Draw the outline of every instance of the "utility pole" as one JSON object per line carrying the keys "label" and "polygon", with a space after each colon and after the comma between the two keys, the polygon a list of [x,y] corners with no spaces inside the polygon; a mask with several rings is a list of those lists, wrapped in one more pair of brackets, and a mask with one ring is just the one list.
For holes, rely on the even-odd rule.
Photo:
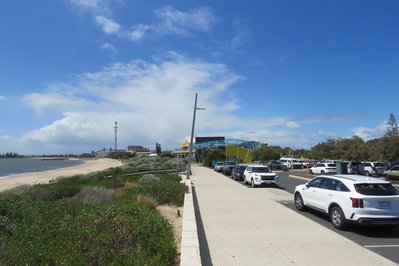
{"label": "utility pole", "polygon": [[196,110],[205,110],[205,108],[197,108],[197,99],[198,93],[196,93],[195,98],[194,108],[192,125],[191,136],[189,145],[188,162],[187,168],[186,179],[190,179],[191,171],[191,164],[192,156],[193,142],[194,130],[195,126]]}
{"label": "utility pole", "polygon": [[117,131],[118,129],[117,122],[115,122],[114,131],[115,136],[114,137],[115,140],[114,151],[117,152]]}

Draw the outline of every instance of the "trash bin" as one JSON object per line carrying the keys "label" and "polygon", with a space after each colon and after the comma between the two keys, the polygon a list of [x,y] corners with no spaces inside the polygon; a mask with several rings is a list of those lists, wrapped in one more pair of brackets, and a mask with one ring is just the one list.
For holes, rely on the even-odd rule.
{"label": "trash bin", "polygon": [[336,163],[336,173],[339,174],[348,174],[348,162],[343,162],[339,161],[337,162]]}

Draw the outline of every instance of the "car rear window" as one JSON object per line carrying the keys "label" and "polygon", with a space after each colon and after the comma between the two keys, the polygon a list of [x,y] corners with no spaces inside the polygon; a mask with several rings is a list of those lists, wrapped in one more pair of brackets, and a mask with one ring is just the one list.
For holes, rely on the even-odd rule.
{"label": "car rear window", "polygon": [[327,164],[327,167],[336,167],[336,164],[332,164],[331,163]]}
{"label": "car rear window", "polygon": [[398,195],[398,193],[396,189],[390,184],[382,183],[384,184],[373,184],[366,183],[362,184],[354,184],[354,186],[356,190],[359,194],[368,195],[376,195],[383,196],[394,195]]}

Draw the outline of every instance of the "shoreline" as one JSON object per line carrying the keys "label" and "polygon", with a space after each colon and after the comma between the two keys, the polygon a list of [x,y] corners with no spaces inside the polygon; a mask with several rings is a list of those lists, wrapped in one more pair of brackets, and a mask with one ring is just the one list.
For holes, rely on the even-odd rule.
{"label": "shoreline", "polygon": [[0,192],[16,187],[20,185],[32,185],[41,183],[48,184],[50,180],[59,178],[60,177],[69,177],[74,175],[83,174],[87,174],[93,172],[101,171],[109,168],[114,167],[122,166],[122,162],[118,160],[106,158],[101,158],[99,159],[94,159],[84,160],[83,164],[79,164],[79,165],[38,172],[25,173],[21,174],[11,175],[9,177],[0,179]]}

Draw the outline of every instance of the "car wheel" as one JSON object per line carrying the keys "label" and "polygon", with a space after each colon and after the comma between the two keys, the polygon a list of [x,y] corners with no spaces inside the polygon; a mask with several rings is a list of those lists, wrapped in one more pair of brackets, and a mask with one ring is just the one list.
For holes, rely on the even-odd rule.
{"label": "car wheel", "polygon": [[251,187],[254,188],[255,186],[254,180],[252,178],[251,180]]}
{"label": "car wheel", "polygon": [[302,196],[301,197],[300,193],[296,193],[294,198],[295,202],[295,206],[297,210],[302,211],[306,210],[305,209],[305,208]]}
{"label": "car wheel", "polygon": [[342,229],[341,230],[345,228],[347,223],[343,212],[340,207],[335,206],[331,208],[330,214],[330,218],[331,222],[335,228],[340,229]]}
{"label": "car wheel", "polygon": [[365,174],[366,176],[370,176],[370,175],[369,171],[366,171]]}

